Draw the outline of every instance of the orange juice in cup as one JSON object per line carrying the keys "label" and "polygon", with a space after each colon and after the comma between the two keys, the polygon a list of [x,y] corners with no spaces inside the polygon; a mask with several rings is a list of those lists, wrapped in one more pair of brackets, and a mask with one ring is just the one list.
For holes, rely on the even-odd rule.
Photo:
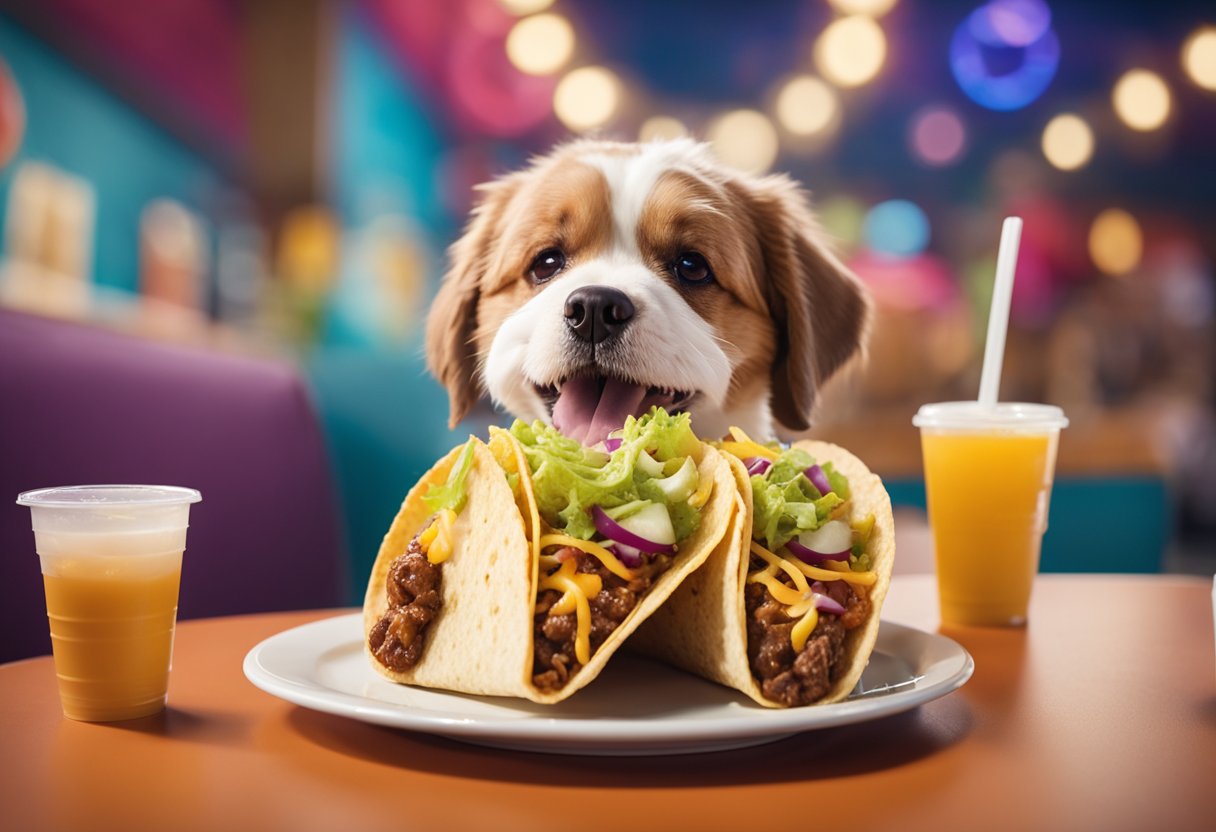
{"label": "orange juice in cup", "polygon": [[942,622],[965,625],[1017,625],[1025,622],[1034,577],[1038,569],[1042,535],[1046,529],[1059,432],[1068,422],[1059,408],[1043,405],[1006,403],[987,405],[973,401],[924,405],[913,420],[921,430],[929,518],[934,538]]}
{"label": "orange juice in cup", "polygon": [[189,507],[200,498],[197,491],[169,487],[112,485],[48,489],[22,494],[17,502],[31,507],[37,549],[41,563],[62,710],[69,718],[87,721],[112,721],[156,714],[165,704]]}

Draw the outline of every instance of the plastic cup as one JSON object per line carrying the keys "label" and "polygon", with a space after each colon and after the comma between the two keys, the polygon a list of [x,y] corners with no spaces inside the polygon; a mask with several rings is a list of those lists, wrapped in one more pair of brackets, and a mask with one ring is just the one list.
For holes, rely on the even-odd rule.
{"label": "plastic cup", "polygon": [[157,713],[165,707],[189,507],[202,498],[199,492],[186,488],[140,485],[95,485],[51,488],[22,493],[16,502],[31,509],[37,553],[40,559],[61,704],[66,718],[97,722],[131,719]]}
{"label": "plastic cup", "polygon": [[1041,404],[1005,403],[986,405],[975,402],[952,402],[923,405],[913,419],[921,434],[929,519],[933,534],[942,623],[961,625],[1024,625],[1034,578],[1038,570],[1042,537],[1046,528],[1060,430],[1069,423],[1060,408]]}

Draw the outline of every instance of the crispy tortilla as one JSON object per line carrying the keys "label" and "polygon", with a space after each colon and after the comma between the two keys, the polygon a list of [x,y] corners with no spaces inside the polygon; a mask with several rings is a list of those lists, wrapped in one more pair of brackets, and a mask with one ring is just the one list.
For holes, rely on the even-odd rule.
{"label": "crispy tortilla", "polygon": [[[764,697],[748,663],[744,588],[749,566],[753,511],[750,479],[741,461],[725,453],[737,486],[736,508],[726,534],[702,567],[680,586],[657,613],[648,620],[630,642],[632,648],[739,691],[766,707],[784,707]],[[812,704],[824,704],[844,700],[856,685],[870,658],[878,632],[880,611],[890,583],[895,550],[893,517],[889,497],[880,479],[855,456],[837,445],[816,441],[802,441],[794,444],[820,462],[831,461],[837,470],[848,478],[855,517],[873,513],[876,521],[867,547],[878,579],[868,592],[872,610],[866,623],[848,631],[845,642],[844,671],[826,695]]]}
{"label": "crispy tortilla", "polygon": [[[489,446],[474,438],[474,459],[465,482],[467,500],[453,527],[454,551],[442,567],[442,608],[426,632],[426,645],[418,663],[404,672],[391,671],[371,655],[366,636],[387,609],[385,584],[390,566],[432,515],[421,498],[432,484],[444,483],[462,448],[456,448],[436,464],[409,492],[383,541],[371,573],[363,607],[364,649],[375,671],[395,682],[472,694],[511,696],[546,704],[562,701],[595,679],[614,652],[646,618],[653,614],[687,577],[703,564],[722,538],[734,513],[737,490],[726,455],[706,446],[699,466],[702,476],[714,477],[714,488],[695,532],[682,542],[674,560],[620,625],[560,690],[545,692],[532,685],[534,615],[539,575],[538,549],[532,544],[540,535],[530,477],[515,439],[504,431],[492,431]],[[506,475],[520,472],[519,465],[525,466],[514,494]]]}

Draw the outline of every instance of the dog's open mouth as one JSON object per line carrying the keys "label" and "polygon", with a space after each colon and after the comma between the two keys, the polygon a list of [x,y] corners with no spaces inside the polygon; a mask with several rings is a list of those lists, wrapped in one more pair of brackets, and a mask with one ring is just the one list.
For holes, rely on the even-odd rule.
{"label": "dog's open mouth", "polygon": [[550,408],[554,425],[565,435],[590,446],[605,440],[609,433],[621,427],[629,415],[640,416],[656,406],[675,412],[685,409],[694,397],[694,392],[663,388],[606,376],[582,376],[566,380],[555,386],[537,386],[537,390]]}

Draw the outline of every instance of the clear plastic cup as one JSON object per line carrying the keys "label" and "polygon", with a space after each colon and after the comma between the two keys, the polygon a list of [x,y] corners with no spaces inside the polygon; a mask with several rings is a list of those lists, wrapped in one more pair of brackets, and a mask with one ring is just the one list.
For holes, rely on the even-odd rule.
{"label": "clear plastic cup", "polygon": [[912,421],[921,431],[929,519],[933,534],[942,623],[964,625],[1024,625],[1034,578],[1038,570],[1042,536],[1046,530],[1059,433],[1069,422],[1060,408],[1042,404],[1004,403],[989,406],[974,402],[951,402],[923,405]]}
{"label": "clear plastic cup", "polygon": [[179,487],[139,485],[92,485],[41,489],[20,494],[17,503],[29,507],[42,571],[55,665],[64,715],[72,719],[97,722],[130,719],[157,713],[165,707],[180,580],[190,505],[202,499],[198,491]]}

